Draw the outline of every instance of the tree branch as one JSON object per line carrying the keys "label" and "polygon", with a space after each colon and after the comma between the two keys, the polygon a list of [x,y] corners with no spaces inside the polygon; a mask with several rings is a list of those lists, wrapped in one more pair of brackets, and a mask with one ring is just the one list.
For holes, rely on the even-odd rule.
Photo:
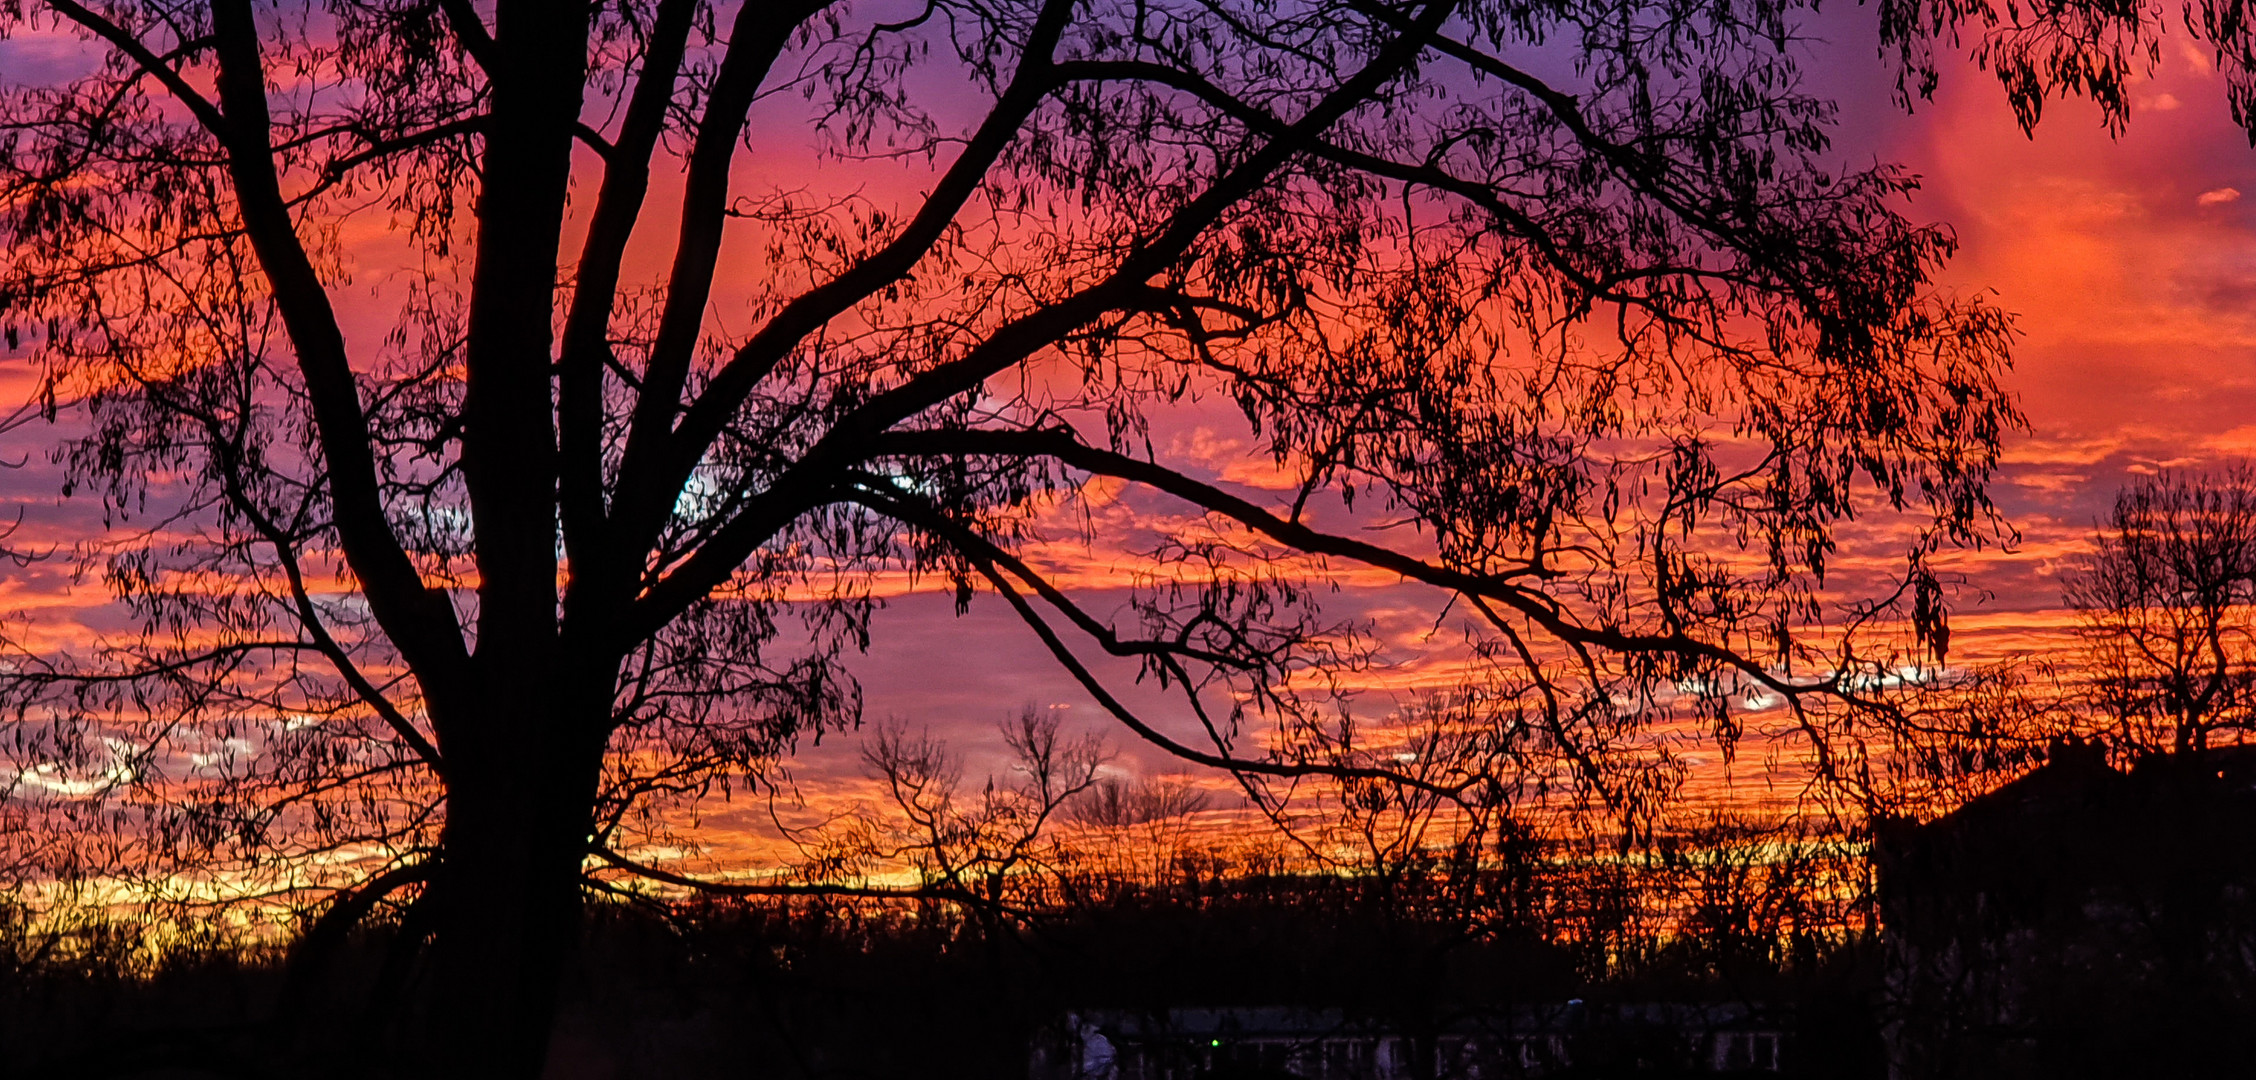
{"label": "tree branch", "polygon": [[798,896],[820,897],[830,896],[886,899],[946,899],[970,905],[987,905],[987,899],[965,889],[928,886],[909,888],[804,884],[716,882],[676,873],[633,860],[605,846],[597,845],[590,847],[590,854],[607,865],[648,879],[712,895],[789,897]]}
{"label": "tree branch", "polygon": [[[886,428],[975,388],[989,377],[1020,362],[1109,311],[1137,304],[1147,279],[1162,272],[1230,207],[1249,195],[1290,157],[1416,58],[1421,47],[1416,35],[1403,35],[1313,107],[1282,136],[1267,143],[1171,217],[1155,236],[1134,246],[1132,254],[1102,282],[1004,325],[960,358],[937,365],[900,386],[878,393],[836,423],[771,489],[750,500],[742,514],[754,524],[739,530],[734,522],[703,546],[635,602],[628,626],[662,626],[721,583],[816,490],[830,488],[845,468],[865,458]],[[681,450],[662,482],[643,481],[622,486],[670,512],[672,492],[679,492],[711,438],[723,428],[738,402],[708,391],[683,420]],[[1454,3],[1431,3],[1418,22],[1428,33],[1446,19]]]}
{"label": "tree branch", "polygon": [[661,0],[617,141],[606,156],[603,180],[576,271],[571,304],[563,328],[559,362],[559,503],[566,551],[574,572],[567,587],[567,617],[586,601],[587,585],[610,561],[601,556],[604,521],[602,441],[603,368],[610,355],[609,329],[623,257],[644,205],[650,174],[650,159],[661,133],[699,4],[694,0]]}
{"label": "tree branch", "polygon": [[1322,532],[1295,521],[1286,520],[1249,501],[1156,464],[1084,444],[1067,431],[1052,429],[1027,431],[958,430],[890,432],[872,439],[871,455],[927,453],[1050,457],[1084,471],[1140,483],[1231,519],[1297,551],[1352,559],[1423,583],[1505,604],[1564,643],[1624,652],[1671,653],[1713,661],[1732,668],[1782,696],[1840,691],[1840,674],[1812,684],[1786,681],[1730,650],[1681,633],[1643,634],[1583,626],[1570,620],[1539,596],[1509,583],[1513,578],[1548,574],[1532,564],[1498,573],[1476,573],[1435,565],[1375,544]]}
{"label": "tree branch", "polygon": [[427,589],[384,514],[372,447],[345,344],[329,298],[300,241],[283,200],[271,158],[265,84],[257,29],[249,0],[215,0],[212,10],[220,60],[218,87],[227,122],[228,168],[250,242],[268,279],[296,353],[314,415],[341,546],[380,624],[423,678],[448,681],[467,655],[450,604],[442,593]]}
{"label": "tree branch", "polygon": [[[620,471],[621,527],[628,542],[646,548],[662,530],[676,491],[751,391],[807,334],[907,273],[930,250],[1053,85],[1049,76],[1050,58],[1070,14],[1073,0],[1047,0],[1025,45],[1012,82],[912,218],[888,244],[835,279],[792,300],[742,345],[675,424],[713,276],[726,203],[727,156],[757,83],[750,76],[731,84],[726,60],[692,159],[690,186],[684,197],[682,236],[667,301]],[[723,138],[713,113],[724,103],[737,108]],[[772,55],[759,60],[763,74]]]}
{"label": "tree branch", "polygon": [[352,930],[360,924],[384,897],[406,886],[428,881],[439,865],[437,856],[395,865],[356,887],[339,891],[329,906],[289,950],[279,1008],[285,1023],[293,1023],[304,1015],[316,987],[329,964]]}
{"label": "tree branch", "polygon": [[494,39],[468,0],[439,0],[440,7],[461,47],[490,77],[494,66]]}
{"label": "tree branch", "polygon": [[72,0],[45,0],[49,7],[65,18],[94,33],[133,61],[138,69],[161,83],[188,108],[206,130],[224,142],[229,140],[228,121],[215,106],[137,38],[116,23]]}
{"label": "tree branch", "polygon": [[[1015,586],[996,563],[981,556],[980,545],[969,542],[969,531],[940,514],[906,500],[858,489],[849,496],[855,501],[907,523],[930,529],[965,545],[959,548],[1084,689],[1100,706],[1143,739],[1185,761],[1238,773],[1287,778],[1319,776],[1349,779],[1373,779],[1406,786],[1455,799],[1474,781],[1451,788],[1386,769],[1357,766],[1261,761],[1201,751],[1164,735],[1128,708],[1097,678]],[[1193,695],[1197,688],[1185,682],[1184,693]]]}

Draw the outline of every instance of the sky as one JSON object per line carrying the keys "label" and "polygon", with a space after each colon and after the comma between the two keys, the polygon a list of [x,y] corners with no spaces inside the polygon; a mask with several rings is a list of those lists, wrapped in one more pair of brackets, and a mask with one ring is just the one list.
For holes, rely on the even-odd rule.
{"label": "sky", "polygon": [[[1845,159],[1899,161],[1924,178],[1910,216],[1951,223],[1964,245],[1944,278],[1948,289],[1988,292],[2017,317],[2022,334],[2007,385],[2019,394],[2030,429],[2014,436],[1992,494],[2022,537],[2016,546],[1959,557],[1955,565],[1986,597],[1961,608],[1955,621],[1959,654],[1979,658],[2057,647],[2062,625],[2056,571],[2079,550],[2119,486],[2138,474],[2256,454],[2256,155],[2227,114],[2222,81],[2197,50],[2170,41],[2159,73],[2138,85],[2128,132],[2110,138],[2095,109],[2078,101],[2055,104],[2032,139],[2020,133],[1994,79],[1964,66],[1948,70],[1938,96],[1908,115],[1887,102],[1891,73],[1877,53],[1870,8],[1839,6],[1827,10],[1808,66],[1818,89],[1846,103],[1836,149]],[[1002,769],[996,722],[1026,706],[1065,713],[1076,727],[1110,731],[1120,773],[1167,771],[1161,756],[1130,746],[1002,604],[987,600],[959,617],[949,596],[928,589],[893,596],[875,626],[871,653],[855,663],[870,722],[928,727],[960,751],[971,774]],[[1338,604],[1371,619],[1393,646],[1392,665],[1371,679],[1395,687],[1445,679],[1449,650],[1430,641],[1441,598],[1368,576],[1346,584]],[[0,452],[25,466],[0,473],[0,499],[24,515],[24,538],[65,539],[102,527],[86,500],[59,501],[45,455],[57,432],[36,423],[0,436]],[[53,565],[21,570],[0,562],[0,609],[35,612],[52,633],[103,623],[98,582],[72,582]],[[804,748],[792,764],[799,791],[816,807],[870,794],[857,754],[865,733],[848,732]],[[1250,439],[1223,426],[1192,425],[1182,434],[1224,473]],[[723,832],[760,830],[758,807],[720,808],[707,820]],[[0,394],[20,395],[27,382],[22,362],[0,359]],[[1095,553],[1085,570],[1098,579],[1117,569]],[[1083,601],[1103,611],[1119,599],[1091,589]],[[20,42],[0,58],[24,62],[35,55]],[[372,255],[388,242],[379,232],[359,239]],[[1734,783],[1760,784],[1744,757]]]}
{"label": "sky", "polygon": [[2164,468],[2195,468],[2256,452],[2256,253],[2255,207],[2242,193],[2256,194],[2256,155],[2226,114],[2221,80],[2196,51],[2169,49],[2161,72],[2134,93],[2135,116],[2122,138],[2109,139],[2091,106],[2073,101],[2051,110],[2033,139],[2022,138],[1993,81],[1971,71],[1947,82],[1934,108],[1884,127],[1875,152],[1906,162],[1929,178],[1920,209],[1957,227],[1964,246],[1946,279],[1961,289],[1990,289],[2022,329],[2009,386],[2019,393],[2031,429],[2009,445],[2008,466],[1991,492],[2024,535],[2018,548],[1984,566],[1978,579],[1997,596],[1969,613],[1971,623],[1994,617],[1998,629],[2048,626],[2058,600],[2055,571],[2083,542],[2120,487],[2136,475]]}
{"label": "sky", "polygon": [[[1954,560],[1975,590],[1954,616],[1954,659],[1976,660],[2059,648],[2065,626],[2056,572],[2080,551],[2122,484],[2158,469],[2199,467],[2256,452],[2256,153],[2228,114],[2222,79],[2199,51],[2173,40],[2156,75],[2136,86],[2134,119],[2121,137],[2110,137],[2096,108],[2078,100],[2054,103],[2032,138],[2021,133],[1994,77],[1965,65],[1948,70],[1935,99],[1907,114],[1887,100],[1892,70],[1879,57],[1869,8],[1829,8],[1808,66],[1817,89],[1845,103],[1835,149],[1846,158],[1901,162],[1923,178],[1908,214],[1953,225],[1964,245],[1943,278],[1947,289],[1990,292],[2022,331],[2007,385],[2019,395],[2030,429],[2012,437],[1992,495],[2021,536],[2019,544]],[[1087,714],[1093,707],[998,605],[977,606],[961,620],[943,597],[919,596],[897,600],[877,627],[886,660],[862,671],[870,715],[930,724],[966,747],[975,768],[995,746],[980,730],[1022,702]],[[1423,591],[1374,584],[1360,601],[1405,632],[1430,627],[1439,600]],[[799,769],[810,782],[851,776],[850,753],[805,755]],[[1760,788],[1761,754],[1742,755],[1733,784]],[[1131,754],[1129,768],[1165,769],[1156,755]],[[1713,773],[1725,772],[1713,752],[1693,751]],[[1420,664],[1419,649],[1400,652],[1407,668]],[[970,678],[934,678],[950,670],[977,672]],[[966,641],[981,643],[967,665]]]}
{"label": "sky", "polygon": [[[1816,89],[1845,103],[1835,150],[1849,160],[1901,162],[1923,178],[1909,216],[1952,224],[1964,245],[1942,280],[1949,290],[1986,291],[2017,319],[2021,335],[2006,385],[2019,395],[2029,429],[2013,436],[1991,494],[2020,535],[2019,543],[1950,560],[1973,587],[1954,616],[1954,661],[1967,662],[2057,650],[2067,643],[2056,572],[2081,550],[2122,484],[2161,468],[2196,468],[2256,452],[2256,192],[2256,154],[2228,114],[2222,81],[2200,52],[2171,41],[2160,70],[2135,88],[2133,121],[2120,137],[2109,136],[2097,109],[2079,100],[2053,103],[2033,137],[2023,136],[1994,78],[1967,65],[1948,70],[1936,97],[1908,114],[1890,103],[1891,68],[1880,58],[1867,7],[1829,9],[1809,66]],[[1096,709],[1000,604],[977,604],[962,618],[945,597],[928,594],[898,597],[878,623],[872,662],[860,667],[869,718],[929,726],[963,751],[970,772],[1006,768],[992,724],[1023,705],[1059,709],[1086,723]],[[1398,662],[1368,678],[1393,689],[1448,681],[1445,640],[1422,648],[1442,602],[1430,592],[1375,581],[1340,600],[1386,627]],[[1709,789],[1759,799],[1777,792],[1760,750],[1744,750],[1730,768],[1710,746],[1687,747]],[[794,770],[809,795],[862,790],[851,737],[799,755]],[[1172,765],[1115,731],[1122,771],[1168,771]]]}

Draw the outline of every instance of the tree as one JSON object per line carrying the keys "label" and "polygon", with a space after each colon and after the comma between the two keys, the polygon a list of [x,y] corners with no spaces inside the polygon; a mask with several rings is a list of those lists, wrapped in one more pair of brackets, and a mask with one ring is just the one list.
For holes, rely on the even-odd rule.
{"label": "tree", "polygon": [[[1924,556],[1990,534],[1984,483],[2017,413],[1996,384],[2009,330],[1995,309],[1929,289],[1953,237],[1900,215],[1913,179],[1890,167],[1844,171],[1827,158],[1829,105],[1796,89],[1794,4],[1168,3],[934,1],[891,13],[823,3],[334,1],[9,0],[0,31],[78,40],[98,62],[0,98],[0,311],[63,434],[64,495],[95,499],[118,530],[74,549],[124,613],[105,637],[55,643],[19,623],[4,671],[16,803],[48,817],[49,875],[320,908],[310,941],[405,895],[411,938],[431,933],[430,1068],[479,1077],[535,1074],[585,883],[648,871],[629,849],[681,833],[700,798],[778,780],[793,745],[857,719],[849,658],[868,644],[874,574],[910,572],[998,598],[1126,728],[1189,762],[1235,771],[1258,799],[1304,775],[1388,782],[1489,806],[1528,791],[1571,792],[1633,824],[1664,800],[1677,773],[1651,726],[1695,718],[1728,747],[1752,693],[1786,701],[1836,776],[1825,702],[1861,703],[1895,655],[1852,648],[1853,632],[1907,616],[1939,647],[1941,594]],[[1316,604],[1330,562],[1368,565],[1441,591],[1477,622],[1460,758],[1405,776],[1386,737],[1322,687],[1375,646]],[[1190,514],[1151,525],[1136,599],[1116,614],[1087,610],[1030,545],[1063,534],[1094,479]],[[1230,484],[1151,437],[1156,423],[1205,399],[1232,404],[1292,488],[1276,497]],[[1879,507],[1919,526],[1901,575],[1834,617],[1824,575],[1840,520]],[[813,142],[806,161],[906,163],[922,191],[896,199],[778,160]],[[1172,737],[1110,689],[1128,667],[1163,684],[1203,744]],[[1379,513],[1416,530],[1359,533]]]}
{"label": "tree", "polygon": [[2093,714],[2105,719],[2117,744],[2147,751],[2198,752],[2209,747],[2212,732],[2248,730],[2256,721],[2256,608],[2256,474],[2242,463],[2208,474],[2163,473],[2140,479],[2119,493],[2105,527],[2093,536],[2093,550],[2064,579],[2064,600],[2079,616]]}
{"label": "tree", "polygon": [[[1928,793],[1904,801],[1945,807],[1991,785],[1997,775],[2041,761],[2052,738],[2089,734],[2095,717],[2133,750],[2200,749],[2216,717],[2241,709],[2237,654],[2233,591],[2222,566],[2199,567],[2179,559],[2236,556],[2203,548],[2236,543],[2225,534],[2243,527],[2238,521],[2203,522],[2199,503],[2231,520],[2241,515],[2241,467],[2223,474],[2142,485],[2119,497],[2112,525],[2117,538],[2101,533],[2098,556],[2070,586],[2069,603],[2080,610],[2087,659],[2100,674],[2086,687],[2081,674],[2043,663],[2000,664],[1966,677],[1928,721],[1897,725],[1896,755]],[[2221,76],[2230,113],[2256,146],[2256,21],[2244,0],[2196,0],[2177,8],[2102,0],[2046,0],[1998,5],[1987,0],[1886,0],[1878,6],[1883,53],[1893,51],[1898,64],[1897,99],[1906,108],[1932,96],[1940,81],[1938,44],[1954,51],[1964,43],[1976,64],[1996,75],[2024,133],[2033,136],[2050,100],[2081,97],[2095,103],[2110,134],[2120,135],[2131,120],[2134,85],[2160,67],[2166,37],[2207,48]],[[2180,572],[2192,575],[2178,583],[2212,596],[2188,603],[2155,591]],[[2128,521],[2152,517],[2160,532],[2151,543],[2121,531]],[[2205,625],[2220,632],[2215,650],[2202,643]]]}
{"label": "tree", "polygon": [[[2032,134],[2048,101],[2055,97],[2084,97],[2098,105],[2110,133],[2120,133],[2130,120],[2133,84],[2160,65],[2162,38],[2173,31],[2168,8],[2118,0],[2047,0],[1999,5],[1987,0],[1885,0],[1879,5],[1883,51],[1893,48],[1899,61],[1897,95],[1900,105],[1930,97],[1940,81],[1934,46],[1941,40],[1955,49],[1969,30],[1973,31],[1972,59],[1997,76],[2024,132]],[[2244,0],[2195,0],[2180,7],[2177,31],[2209,47],[2225,82],[2226,98],[2234,119],[2256,144],[2256,21]]]}
{"label": "tree", "polygon": [[2203,471],[2166,471],[2138,478],[2117,492],[2111,511],[2091,535],[2090,550],[2069,560],[2061,570],[2062,605],[2072,616],[2080,648],[2025,654],[1960,670],[1915,704],[1899,703],[1895,737],[1896,781],[1891,817],[1944,813],[2061,753],[2114,752],[2128,761],[2160,754],[2194,755],[2210,749],[2221,736],[2240,743],[2256,721],[2256,470],[2245,462]]}

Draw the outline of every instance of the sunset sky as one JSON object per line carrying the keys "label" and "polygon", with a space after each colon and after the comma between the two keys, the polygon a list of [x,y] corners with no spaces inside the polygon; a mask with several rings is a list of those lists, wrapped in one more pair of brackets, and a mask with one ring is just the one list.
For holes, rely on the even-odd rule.
{"label": "sunset sky", "polygon": [[[1887,102],[1892,73],[1877,55],[1870,8],[1843,6],[1827,10],[1809,67],[1816,89],[1845,103],[1836,150],[1848,161],[1901,161],[1925,178],[1910,216],[1954,224],[1964,245],[1946,280],[1953,289],[1992,291],[2023,331],[2009,385],[2018,391],[2032,430],[2014,437],[1994,497],[2023,536],[2017,548],[1961,557],[1955,565],[1992,598],[1959,611],[1957,649],[1975,658],[2043,647],[2061,625],[2055,569],[2078,549],[2120,484],[2136,473],[2256,453],[2256,154],[2227,114],[2222,82],[2197,50],[2168,42],[2160,74],[2136,88],[2136,114],[2126,135],[2111,139],[2088,104],[2055,104],[2033,140],[2022,137],[1994,79],[1969,67],[1948,72],[1937,99],[1908,116]],[[1112,729],[1006,608],[988,600],[961,618],[936,584],[891,598],[868,656],[857,662],[869,720],[931,725],[964,752],[972,773],[999,767],[994,722],[1026,705],[1066,709],[1077,723]],[[1394,650],[1395,665],[1368,678],[1376,702],[1399,690],[1446,682],[1453,630],[1434,630],[1443,597],[1364,574],[1347,582],[1335,610],[1368,617]],[[0,472],[0,495],[24,514],[18,546],[60,544],[102,526],[90,501],[57,502],[55,469],[46,462],[58,432],[37,422],[0,436],[6,458],[24,467]],[[0,610],[34,612],[44,632],[61,636],[104,621],[98,583],[73,581],[53,562],[22,569],[0,563]],[[1162,435],[1224,477],[1258,486],[1267,461],[1244,456],[1252,441],[1227,409],[1201,413]],[[863,787],[851,732],[801,754],[793,769],[802,790],[816,801]],[[0,51],[0,66],[72,63],[53,43],[17,42]],[[1151,771],[1166,765],[1115,730],[1122,770]],[[1100,548],[1074,576],[1093,586],[1118,577],[1119,564]],[[0,360],[0,393],[19,400],[28,383],[26,364]],[[380,263],[389,238],[375,232],[354,238],[363,256]],[[1117,600],[1092,586],[1083,599],[1100,612]],[[786,141],[804,134],[784,128],[762,136]]]}
{"label": "sunset sky", "polygon": [[[1967,65],[1947,74],[1936,100],[1908,116],[1888,103],[1891,69],[1878,55],[1869,8],[1830,8],[1823,27],[1835,37],[1813,47],[1812,82],[1845,106],[1836,149],[1846,158],[1902,162],[1925,179],[1910,215],[1952,223],[1964,244],[1945,280],[1952,289],[1992,291],[2023,331],[2008,384],[2020,394],[2031,431],[2013,438],[1993,496],[2022,535],[2017,548],[1960,556],[1956,565],[1992,597],[1955,614],[1954,659],[1976,659],[2061,645],[2057,566],[2080,549],[2119,486],[2137,474],[2256,453],[2256,188],[2256,153],[2227,113],[2222,82],[2201,53],[2173,42],[2156,77],[2139,86],[2130,130],[2112,139],[2086,102],[2054,103],[2032,141],[2021,134],[1994,78]],[[988,726],[1021,703],[1070,706],[1078,716],[1095,710],[999,604],[983,604],[958,620],[946,598],[929,595],[897,599],[881,624],[877,651],[862,669],[872,720],[893,715],[958,733],[961,742],[992,744]],[[1346,600],[1396,629],[1403,664],[1373,681],[1432,685],[1446,680],[1439,649],[1419,650],[1441,600],[1424,590],[1379,586]],[[850,756],[825,751],[801,764],[804,778],[853,769]],[[1741,758],[1738,783],[1760,785],[1760,754]],[[1872,536],[1873,557],[1897,555],[1885,537]],[[1208,438],[1244,439],[1243,430],[1221,429]]]}

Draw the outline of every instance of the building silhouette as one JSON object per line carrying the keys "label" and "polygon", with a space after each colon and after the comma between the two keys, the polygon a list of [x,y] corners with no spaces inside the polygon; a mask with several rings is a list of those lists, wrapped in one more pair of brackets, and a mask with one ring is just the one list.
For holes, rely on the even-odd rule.
{"label": "building silhouette", "polygon": [[1875,835],[1885,953],[1884,1033],[1891,1080],[2246,1075],[2256,1057],[2256,937],[2256,746],[2148,757],[2125,770],[2112,765],[2103,746],[2071,740],[2054,745],[2044,765],[1932,822],[1879,822]]}

